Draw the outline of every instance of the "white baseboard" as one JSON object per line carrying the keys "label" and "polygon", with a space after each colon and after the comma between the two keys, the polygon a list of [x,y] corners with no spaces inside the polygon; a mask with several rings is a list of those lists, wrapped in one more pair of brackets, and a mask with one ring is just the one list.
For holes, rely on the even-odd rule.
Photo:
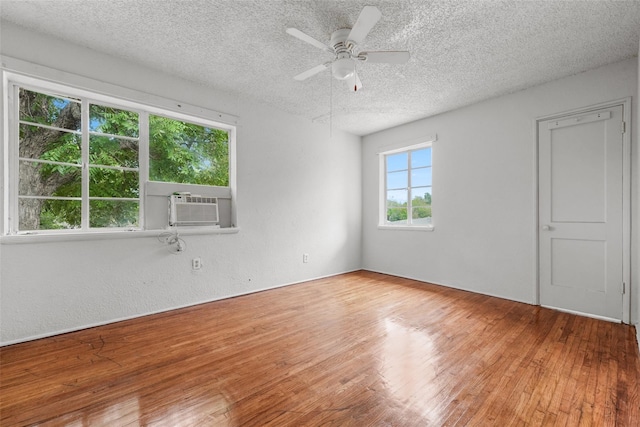
{"label": "white baseboard", "polygon": [[487,292],[455,285],[445,284],[440,283],[426,279],[414,277],[406,275],[367,268],[362,268],[363,271],[369,271],[374,273],[378,273],[422,282],[426,284],[430,284],[449,288],[484,295],[526,304],[531,305],[537,305],[533,302],[528,300],[522,299],[518,299],[513,297],[500,294]]}
{"label": "white baseboard", "polygon": [[576,315],[580,316],[587,317],[610,322],[615,323],[622,323],[622,320],[603,316],[596,315],[568,309],[560,308],[554,306],[542,305],[539,306],[543,307],[558,311]]}
{"label": "white baseboard", "polygon": [[358,267],[357,269],[349,270],[321,276],[309,278],[304,280],[286,283],[239,293],[231,294],[218,297],[211,299],[196,302],[162,309],[108,320],[74,327],[16,339],[4,342],[0,342],[0,347],[21,343],[54,336],[74,332],[128,320],[180,309],[222,300],[274,289],[303,283],[354,272],[362,270]]}

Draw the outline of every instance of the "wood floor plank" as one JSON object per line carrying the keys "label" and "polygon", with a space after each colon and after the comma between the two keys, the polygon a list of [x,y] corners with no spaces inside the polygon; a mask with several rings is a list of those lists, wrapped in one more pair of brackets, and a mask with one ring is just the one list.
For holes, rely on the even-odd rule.
{"label": "wood floor plank", "polygon": [[544,308],[365,271],[360,271],[47,338],[0,348],[0,426],[279,426],[570,426],[637,426],[640,415],[640,359],[633,327],[581,317]]}

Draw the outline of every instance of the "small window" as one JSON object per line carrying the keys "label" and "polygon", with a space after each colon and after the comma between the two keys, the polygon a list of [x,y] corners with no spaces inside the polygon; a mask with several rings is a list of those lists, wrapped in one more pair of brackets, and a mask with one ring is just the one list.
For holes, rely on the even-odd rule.
{"label": "small window", "polygon": [[381,153],[380,171],[383,181],[380,204],[381,204],[381,211],[380,225],[387,226],[422,227],[432,227],[432,150],[431,143],[421,144],[410,149],[397,150]]}
{"label": "small window", "polygon": [[199,186],[198,191],[208,188],[228,189],[230,185],[230,140],[233,126],[219,126],[204,119],[188,118],[183,113],[172,118],[170,111],[158,115],[159,109],[73,89],[41,82],[43,86],[11,82],[9,102],[13,113],[9,115],[9,182],[7,186],[9,205],[5,219],[9,225],[4,234],[16,234],[70,230],[75,232],[115,229],[144,229],[145,183],[149,181]]}

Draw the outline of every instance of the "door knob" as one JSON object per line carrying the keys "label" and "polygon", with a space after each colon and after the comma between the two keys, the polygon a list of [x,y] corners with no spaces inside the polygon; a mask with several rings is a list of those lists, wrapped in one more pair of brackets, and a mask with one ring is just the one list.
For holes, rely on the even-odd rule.
{"label": "door knob", "polygon": [[548,225],[544,225],[543,227],[542,225],[542,229],[545,231],[550,231],[551,229],[552,228]]}

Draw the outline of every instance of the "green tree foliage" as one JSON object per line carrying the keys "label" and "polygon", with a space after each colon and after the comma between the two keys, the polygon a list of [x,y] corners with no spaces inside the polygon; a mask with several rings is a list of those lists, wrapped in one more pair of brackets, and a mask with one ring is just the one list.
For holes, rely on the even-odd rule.
{"label": "green tree foliage", "polygon": [[[21,120],[49,127],[22,124],[20,131],[20,157],[44,160],[48,162],[22,161],[20,165],[20,196],[42,196],[41,200],[22,198],[20,202],[20,230],[80,228],[82,213],[80,200],[68,200],[82,196],[82,149],[80,104],[69,99],[60,98],[21,89],[20,110]],[[140,198],[139,151],[138,137],[140,133],[138,113],[91,104],[89,130],[89,223],[91,227],[124,227],[138,224],[139,203],[136,199]],[[155,181],[224,186],[229,186],[228,133],[222,130],[209,128],[164,117],[149,115],[150,179]],[[46,199],[55,196],[65,200]],[[65,129],[69,131],[51,129],[51,127]]]}
{"label": "green tree foliage", "polygon": [[[411,200],[412,210],[412,219],[414,220],[426,218],[430,218],[432,216],[431,203],[431,193],[425,193],[424,196],[416,196]],[[392,200],[387,200],[387,221],[392,222],[406,222],[408,217],[407,209],[408,209],[407,202],[402,203]]]}
{"label": "green tree foliage", "polygon": [[389,200],[387,202],[387,220],[390,222],[407,221],[407,203],[399,203],[395,201]]}
{"label": "green tree foliage", "polygon": [[149,179],[155,181],[183,183],[218,186],[229,186],[229,160],[228,132],[218,129],[205,127],[163,117],[151,115],[149,119],[150,123],[150,166]]}
{"label": "green tree foliage", "polygon": [[[45,197],[58,196],[63,197],[71,192],[77,182],[81,179],[80,156],[81,145],[79,134],[81,119],[81,105],[73,99],[65,99],[22,89],[19,97],[20,133],[19,156],[23,159],[19,163],[19,194],[25,196],[38,196],[43,198],[22,198],[19,203],[19,229],[24,230],[33,230],[43,228],[72,228],[79,225],[72,217],[56,219],[56,215],[51,212],[53,200],[46,200]],[[49,161],[57,163],[42,163],[37,160]],[[45,126],[30,125],[26,123],[40,124]],[[56,201],[60,206],[65,203]]]}

